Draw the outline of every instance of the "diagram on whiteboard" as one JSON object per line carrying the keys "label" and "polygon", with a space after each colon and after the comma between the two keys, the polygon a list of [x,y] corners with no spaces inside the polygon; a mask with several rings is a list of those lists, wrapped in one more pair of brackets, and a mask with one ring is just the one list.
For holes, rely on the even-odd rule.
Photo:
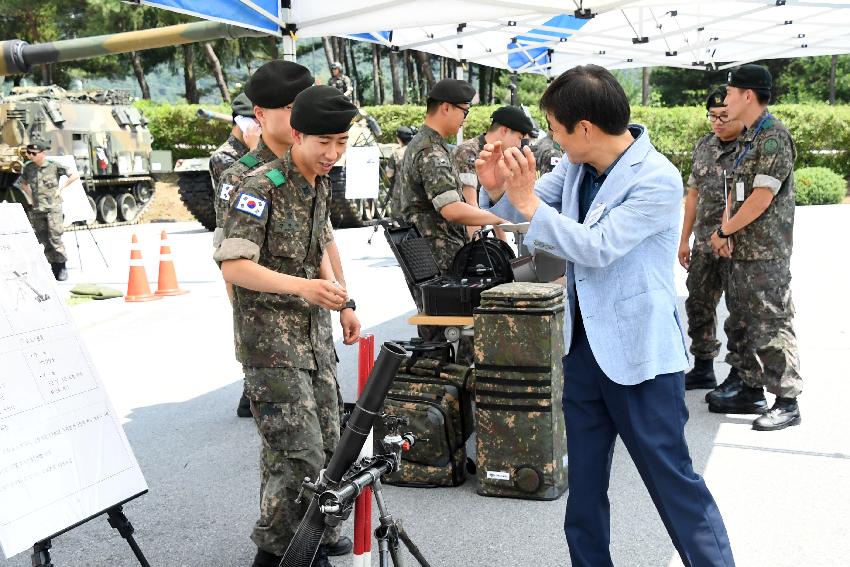
{"label": "diagram on whiteboard", "polygon": [[147,491],[146,483],[131,448],[84,344],[78,335],[43,253],[20,205],[0,203],[0,548],[7,558],[22,552],[38,542]]}

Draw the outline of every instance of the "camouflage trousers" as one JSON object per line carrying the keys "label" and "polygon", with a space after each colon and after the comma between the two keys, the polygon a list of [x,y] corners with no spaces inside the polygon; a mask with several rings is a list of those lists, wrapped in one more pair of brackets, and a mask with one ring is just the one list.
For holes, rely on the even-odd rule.
{"label": "camouflage trousers", "polygon": [[[716,335],[717,321],[717,306],[726,287],[730,263],[730,259],[715,257],[713,253],[693,250],[686,282],[688,296],[685,302],[685,308],[688,320],[688,334],[691,339],[690,351],[696,358],[713,359],[719,355],[721,344]],[[733,367],[739,368],[742,362],[738,354],[740,347],[735,341],[735,337],[730,334],[730,328],[737,326],[735,319],[737,314],[730,308],[727,294],[726,304],[730,314],[723,325],[727,336],[727,359]]]}
{"label": "camouflage trousers", "polygon": [[789,259],[731,262],[727,292],[727,300],[730,312],[739,313],[738,319],[727,329],[730,339],[740,343],[741,367],[739,371],[744,382],[751,387],[762,386],[777,396],[794,398],[802,392],[802,379],[799,372],[799,359],[796,338],[793,327],[794,307],[790,288],[791,276]]}
{"label": "camouflage trousers", "polygon": [[62,236],[64,232],[64,221],[62,209],[48,212],[36,212],[32,213],[31,218],[32,225],[36,236],[39,242],[44,248],[44,253],[49,263],[63,263],[67,261],[66,251],[62,240]]}
{"label": "camouflage trousers", "polygon": [[[305,499],[299,504],[295,503],[305,477],[316,478],[320,470],[328,461],[339,440],[339,424],[338,389],[335,376],[335,368],[323,363],[317,371],[292,368],[260,368],[244,367],[246,394],[251,402],[251,408],[262,442],[261,458],[260,515],[250,537],[260,549],[276,555],[283,555],[307,509],[310,499]],[[334,543],[339,537],[339,528],[325,531],[323,543]]]}

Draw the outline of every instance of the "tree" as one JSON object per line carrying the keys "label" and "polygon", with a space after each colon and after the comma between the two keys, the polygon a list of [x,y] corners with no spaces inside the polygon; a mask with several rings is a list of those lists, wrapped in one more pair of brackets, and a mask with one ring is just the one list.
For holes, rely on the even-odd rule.
{"label": "tree", "polygon": [[185,87],[185,97],[187,102],[191,104],[197,104],[200,100],[200,96],[198,92],[194,69],[195,61],[194,44],[185,44],[182,46],[183,58],[184,81]]}
{"label": "tree", "polygon": [[211,65],[216,82],[221,94],[222,98],[225,102],[230,103],[231,98],[225,77],[223,72],[222,67],[213,47],[212,42],[204,42],[203,47]]}
{"label": "tree", "polygon": [[403,87],[401,77],[405,70],[399,68],[401,63],[397,52],[391,49],[389,53],[389,59],[392,83],[393,104],[406,104],[405,91]]}

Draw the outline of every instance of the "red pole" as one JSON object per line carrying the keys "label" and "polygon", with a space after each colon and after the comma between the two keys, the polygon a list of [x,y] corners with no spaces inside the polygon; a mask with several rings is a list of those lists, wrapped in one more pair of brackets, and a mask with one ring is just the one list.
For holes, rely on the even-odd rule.
{"label": "red pole", "polygon": [[[371,565],[371,501],[372,491],[368,486],[357,498],[355,502],[354,535],[353,547],[354,567],[367,567]],[[358,396],[362,391],[374,366],[374,335],[363,335],[359,342],[358,381]],[[370,435],[361,455],[372,455],[372,439]]]}

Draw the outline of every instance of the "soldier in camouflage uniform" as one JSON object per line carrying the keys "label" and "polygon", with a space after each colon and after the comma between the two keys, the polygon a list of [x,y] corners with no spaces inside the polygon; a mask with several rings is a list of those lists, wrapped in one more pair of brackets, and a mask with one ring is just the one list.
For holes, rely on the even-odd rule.
{"label": "soldier in camouflage uniform", "polygon": [[[745,127],[741,121],[728,119],[724,103],[725,89],[715,89],[707,98],[706,108],[713,132],[701,138],[695,146],[691,173],[687,183],[688,190],[678,256],[679,262],[688,272],[686,283],[688,294],[685,305],[688,321],[688,333],[692,340],[690,350],[695,358],[694,368],[685,374],[685,389],[714,389],[717,385],[713,364],[720,351],[720,343],[716,337],[716,309],[724,289],[729,267],[729,259],[716,256],[711,249],[710,235],[724,219],[727,177],[731,172],[737,150],[737,138]],[[735,360],[723,390],[737,381],[740,362],[737,343],[730,339],[728,360]],[[731,313],[726,325],[727,338],[734,339],[735,335],[728,331],[738,325],[734,320],[736,313]],[[692,249],[689,242],[692,232],[695,236]]]}
{"label": "soldier in camouflage uniform", "polygon": [[351,79],[342,73],[342,66],[340,62],[334,62],[330,65],[331,76],[328,81],[328,85],[334,87],[350,99],[353,100],[353,88]]}
{"label": "soldier in camouflage uniform", "polygon": [[[320,308],[339,310],[346,345],[357,341],[360,327],[344,289],[333,282],[329,262],[322,260],[328,236],[330,181],[326,174],[345,151],[350,123],[357,111],[353,104],[330,86],[313,86],[301,93],[293,104],[291,120],[295,145],[279,159],[251,171],[232,198],[232,207],[225,220],[224,239],[213,257],[220,263],[226,280],[234,284],[234,323],[238,356],[245,373],[246,390],[263,444],[261,459],[261,510],[251,538],[259,546],[253,567],[277,567],[308,505],[306,498],[300,505],[294,503],[305,477],[315,478],[339,439],[336,381],[320,371],[320,358],[327,358],[327,341],[317,323]],[[313,566],[327,567],[327,544],[334,535],[327,533]]]}
{"label": "soldier in camouflage uniform", "polygon": [[[66,262],[67,258],[62,239],[64,228],[61,191],[79,178],[78,173],[70,176],[63,166],[46,159],[45,151],[51,147],[48,141],[36,139],[26,149],[27,156],[31,161],[27,162],[21,173],[23,191],[31,196],[33,207],[31,218],[34,231],[39,242],[44,248],[45,255],[51,266],[55,279],[64,282],[67,278]],[[69,178],[60,187],[60,179],[63,175]]]}
{"label": "soldier in camouflage uniform", "polygon": [[[800,424],[800,411],[796,399],[802,390],[798,353],[793,324],[794,309],[790,286],[790,258],[792,250],[795,204],[793,171],[796,154],[794,143],[788,131],[767,109],[773,80],[765,67],[750,64],[736,68],[729,73],[726,101],[729,118],[742,120],[748,126],[739,141],[740,151],[733,166],[731,218],[720,225],[711,237],[712,247],[717,254],[732,258],[728,287],[730,310],[738,314],[738,323],[731,333],[741,345],[741,357],[745,360],[740,371],[743,383],[734,395],[717,399],[709,398],[709,410],[722,413],[764,414],[752,423],[755,430],[776,430]],[[763,389],[776,395],[774,406],[768,410]]]}
{"label": "soldier in camouflage uniform", "polygon": [[392,154],[389,159],[385,170],[390,184],[390,192],[391,196],[390,203],[390,217],[399,217],[401,209],[401,204],[399,175],[401,163],[407,146],[412,139],[416,132],[415,128],[404,126],[397,128],[396,133],[397,142],[399,146],[393,150]]}
{"label": "soldier in camouflage uniform", "polygon": [[[234,124],[227,140],[210,156],[209,168],[213,188],[219,188],[223,173],[250,151],[255,150],[259,142],[260,128],[254,116],[253,104],[243,92],[232,100],[232,113]],[[223,225],[223,218],[228,208],[228,200],[216,195],[213,203],[216,215],[216,229],[213,242],[220,242],[220,232]],[[244,132],[241,126],[235,123],[237,115],[252,120],[257,128]]]}
{"label": "soldier in camouflage uniform", "polygon": [[541,137],[538,141],[534,149],[534,155],[539,176],[545,175],[554,169],[560,161],[563,155],[563,151],[557,145],[554,141],[551,134]]}
{"label": "soldier in camouflage uniform", "polygon": [[[514,147],[519,147],[523,139],[527,139],[534,134],[534,125],[519,106],[505,106],[496,110],[491,116],[491,124],[487,132],[475,138],[467,140],[457,146],[454,151],[453,158],[462,187],[465,202],[479,207],[479,194],[480,186],[475,168],[475,163],[485,144],[500,141],[503,148]],[[467,227],[470,236],[480,227]]]}

